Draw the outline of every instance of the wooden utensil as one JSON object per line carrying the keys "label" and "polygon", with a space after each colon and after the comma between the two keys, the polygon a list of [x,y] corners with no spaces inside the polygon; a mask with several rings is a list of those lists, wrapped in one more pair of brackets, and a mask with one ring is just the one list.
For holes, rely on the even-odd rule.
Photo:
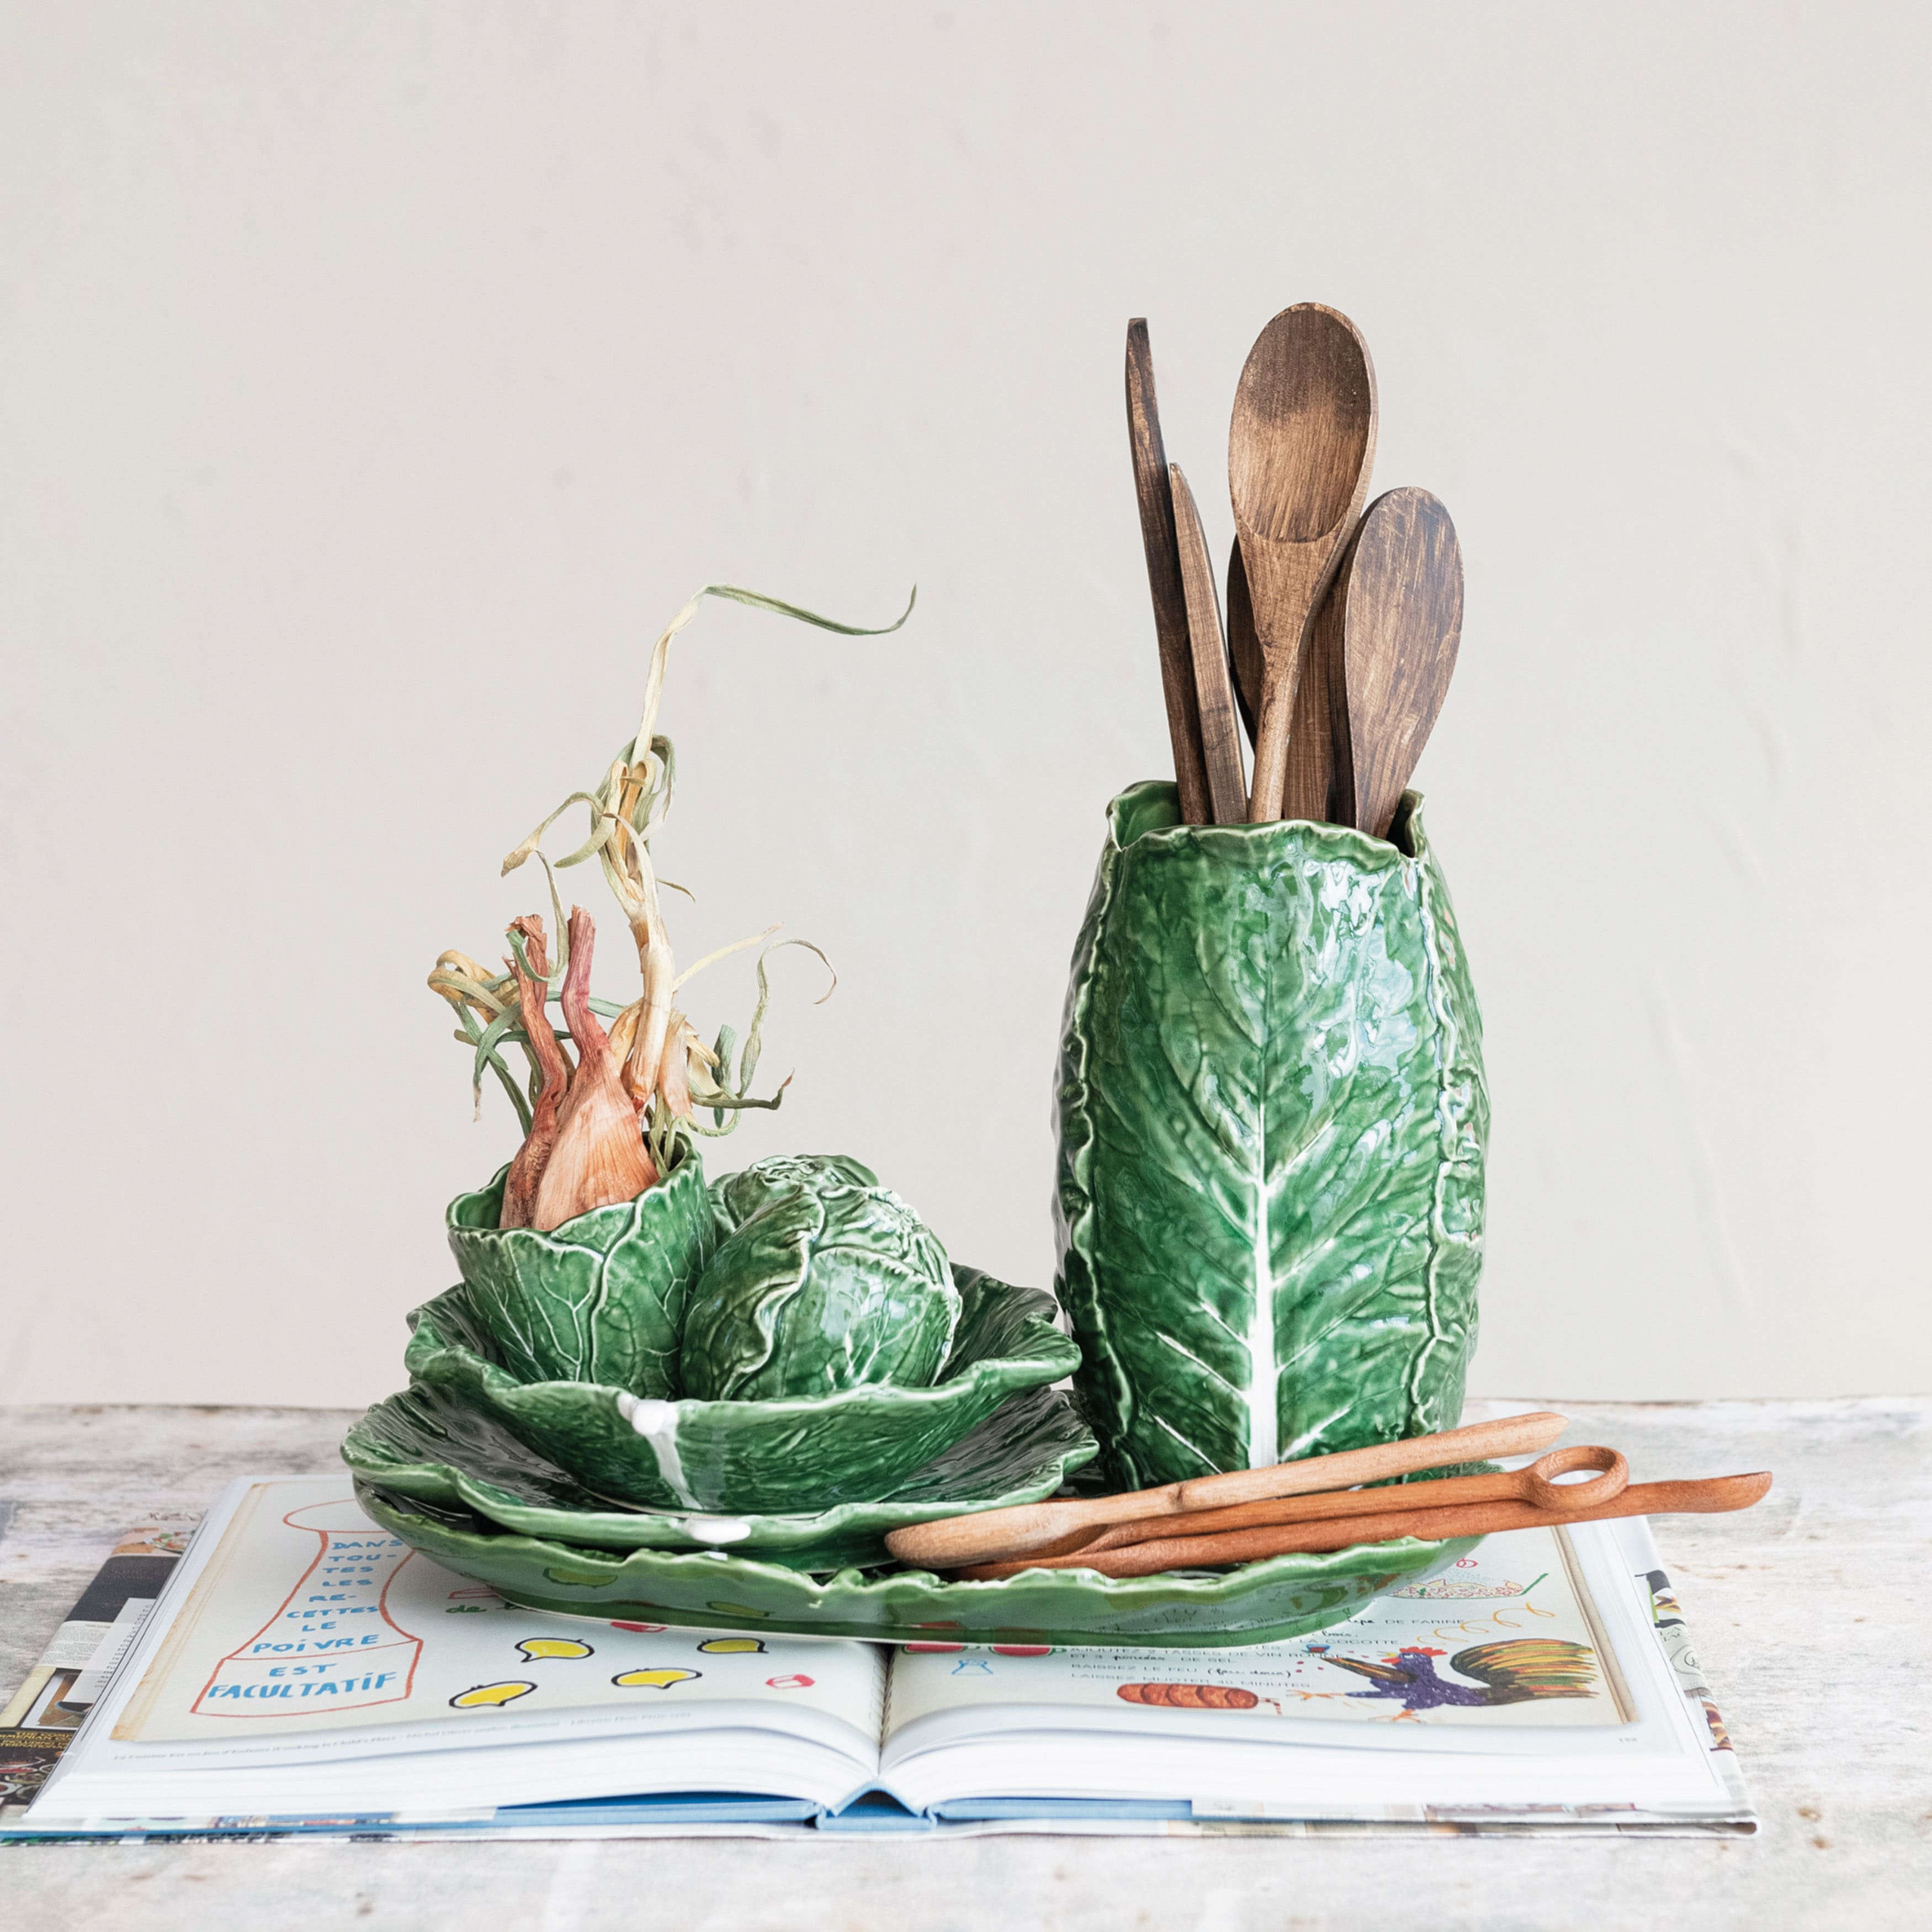
{"label": "wooden utensil", "polygon": [[1358,521],[1348,542],[1343,544],[1334,574],[1311,622],[1302,655],[1290,734],[1290,752],[1284,790],[1283,818],[1347,824],[1353,823],[1338,787],[1337,774],[1346,753],[1347,716],[1344,690],[1342,604],[1338,600],[1361,526]]}
{"label": "wooden utensil", "polygon": [[1123,1577],[1247,1562],[1286,1553],[1328,1551],[1412,1537],[1432,1542],[1537,1526],[1554,1526],[1624,1516],[1677,1513],[1722,1513],[1748,1508],[1766,1494],[1773,1480],[1768,1472],[1709,1479],[1630,1485],[1606,1502],[1579,1509],[1544,1509],[1528,1502],[1501,1501],[1437,1509],[1408,1509],[1199,1536],[1172,1535],[1095,1555],[1078,1551],[1060,1556],[983,1564],[961,1568],[959,1575],[972,1580],[998,1580],[1032,1568],[1089,1568],[1108,1576]]}
{"label": "wooden utensil", "polygon": [[1259,641],[1255,632],[1252,604],[1238,535],[1231,546],[1227,573],[1226,624],[1237,704],[1251,747],[1258,741],[1259,711],[1264,670]]}
{"label": "wooden utensil", "polygon": [[[1155,1517],[1115,1525],[1051,1547],[1043,1555],[1094,1554],[1160,1538],[1203,1535],[1238,1529],[1388,1514],[1392,1510],[1442,1508],[1493,1502],[1522,1501],[1545,1510],[1576,1510],[1610,1501],[1628,1485],[1628,1465],[1620,1452],[1601,1445],[1577,1445],[1550,1451],[1528,1468],[1515,1471],[1274,1499],[1189,1512],[1184,1518]],[[1558,1484],[1554,1478],[1586,1468],[1601,1472],[1582,1484]]]}
{"label": "wooden utensil", "polygon": [[1168,473],[1159,418],[1147,324],[1136,318],[1127,325],[1125,378],[1127,415],[1141,525],[1155,618],[1164,695],[1183,822],[1209,823],[1210,798],[1203,757],[1186,604],[1180,571]]}
{"label": "wooden utensil", "polygon": [[1258,823],[1281,817],[1302,650],[1312,618],[1360,508],[1373,457],[1377,412],[1373,368],[1360,332],[1338,310],[1306,302],[1283,310],[1270,321],[1250,351],[1238,388],[1230,433],[1229,478],[1238,538],[1265,672],[1249,818]]}
{"label": "wooden utensil", "polygon": [[1260,1468],[1202,1477],[1142,1491],[1091,1498],[1053,1500],[940,1520],[893,1531],[885,1538],[889,1551],[900,1561],[942,1568],[1006,1558],[1106,1525],[1325,1490],[1339,1490],[1462,1462],[1543,1451],[1562,1432],[1568,1420],[1556,1412],[1541,1412],[1502,1418],[1424,1436]]}
{"label": "wooden utensil", "polygon": [[1187,615],[1202,748],[1214,823],[1241,823],[1246,817],[1246,788],[1228,654],[1213,567],[1192,493],[1179,465],[1169,465],[1172,503]]}
{"label": "wooden utensil", "polygon": [[1336,753],[1332,817],[1384,838],[1438,712],[1456,661],[1463,610],[1463,575],[1459,542],[1446,507],[1426,490],[1404,487],[1380,496],[1366,513],[1326,602],[1303,680],[1308,685],[1311,671],[1329,682],[1330,736]]}

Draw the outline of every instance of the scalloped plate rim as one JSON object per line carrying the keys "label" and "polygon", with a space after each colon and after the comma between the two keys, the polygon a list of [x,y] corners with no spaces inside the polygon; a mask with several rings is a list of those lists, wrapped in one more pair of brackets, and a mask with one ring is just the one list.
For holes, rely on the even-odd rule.
{"label": "scalloped plate rim", "polygon": [[[419,1522],[435,1541],[494,1544],[524,1560],[564,1569],[598,1562],[614,1573],[597,1588],[617,1586],[630,1569],[643,1588],[662,1568],[688,1579],[740,1584],[821,1600],[836,1592],[866,1608],[887,1608],[892,1593],[911,1591],[924,1598],[919,1609],[984,1607],[1004,1597],[1052,1588],[1057,1596],[1120,1616],[1177,1603],[1234,1611],[1276,1584],[1343,1582],[1378,1572],[1418,1581],[1450,1567],[1483,1540],[1479,1537],[1426,1543],[1414,1538],[1321,1553],[1296,1552],[1263,1559],[1215,1575],[1179,1573],[1114,1580],[1082,1570],[1027,1571],[1004,1580],[949,1581],[931,1571],[903,1570],[871,1580],[856,1569],[818,1575],[723,1554],[643,1549],[620,1556],[508,1532],[490,1533],[436,1522],[370,1491],[380,1486],[358,1475],[355,1480],[358,1502],[379,1523],[420,1548],[401,1526]],[[884,1619],[862,1627],[850,1618],[814,1616],[810,1606],[757,1612],[748,1618],[710,1612],[710,1627],[761,1630],[776,1634],[854,1636],[872,1642],[951,1640],[961,1626]],[[1192,1631],[1091,1630],[1058,1640],[1107,1646],[1197,1647],[1276,1641],[1266,1630],[1252,1625]],[[614,1609],[640,1607],[682,1627],[704,1627],[706,1617],[679,1606],[650,1605],[641,1594],[634,1603],[572,1607],[546,1598],[543,1608],[605,1622]],[[1042,1630],[1038,1615],[1008,1624],[975,1623],[974,1630]],[[1292,1621],[1301,1634],[1324,1626],[1310,1614]],[[458,1570],[446,1554],[430,1546],[430,1559]],[[508,1600],[518,1593],[482,1576]],[[1360,1604],[1340,1610],[1329,1622],[1345,1621]]]}

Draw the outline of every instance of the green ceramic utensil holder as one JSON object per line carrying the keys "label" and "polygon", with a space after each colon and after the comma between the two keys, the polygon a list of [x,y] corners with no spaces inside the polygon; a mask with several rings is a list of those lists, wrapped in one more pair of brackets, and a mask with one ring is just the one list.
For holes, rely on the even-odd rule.
{"label": "green ceramic utensil holder", "polygon": [[1387,842],[1325,823],[1184,826],[1172,784],[1141,783],[1112,801],[1107,841],[1072,962],[1057,1090],[1058,1291],[1084,1358],[1075,1383],[1113,1484],[1131,1488],[1364,1445],[1456,1426],[1475,1331],[1488,1112],[1478,1011],[1445,884],[1424,832],[1419,796],[1406,794]]}

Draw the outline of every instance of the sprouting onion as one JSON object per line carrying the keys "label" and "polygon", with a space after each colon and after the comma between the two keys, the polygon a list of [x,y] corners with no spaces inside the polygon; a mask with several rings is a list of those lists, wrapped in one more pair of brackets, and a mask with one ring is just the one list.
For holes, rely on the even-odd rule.
{"label": "sprouting onion", "polygon": [[[804,939],[772,941],[776,925],[720,948],[678,973],[661,906],[660,885],[650,858],[650,842],[666,822],[675,792],[676,761],[671,742],[656,730],[670,641],[708,597],[722,598],[852,637],[896,632],[912,613],[916,592],[895,623],[876,628],[848,626],[762,594],[727,585],[708,585],[690,598],[658,638],[651,654],[640,725],[594,789],[571,793],[502,862],[506,875],[535,856],[545,867],[556,957],[538,914],[516,920],[506,934],[512,955],[500,974],[454,950],[440,955],[428,984],[454,1010],[472,1058],[472,1095],[479,1112],[483,1077],[494,1072],[514,1106],[524,1140],[506,1183],[502,1225],[549,1228],[592,1208],[631,1198],[670,1172],[684,1134],[728,1135],[745,1109],[778,1108],[790,1076],[766,1098],[751,1094],[770,994],[765,960],[781,946],[804,946],[832,970],[822,951]],[[595,928],[580,908],[566,918],[554,874],[596,857],[634,940],[642,982],[640,997],[626,1005],[588,998],[588,970]],[[674,998],[695,974],[722,958],[758,946],[758,1000],[742,1043],[728,1024],[708,1048]],[[590,812],[589,835],[577,848],[553,862],[542,842],[557,820],[580,803]],[[508,1046],[519,1048],[529,1069],[520,1080],[503,1057]],[[562,1006],[566,1029],[549,1024],[550,1001]]]}

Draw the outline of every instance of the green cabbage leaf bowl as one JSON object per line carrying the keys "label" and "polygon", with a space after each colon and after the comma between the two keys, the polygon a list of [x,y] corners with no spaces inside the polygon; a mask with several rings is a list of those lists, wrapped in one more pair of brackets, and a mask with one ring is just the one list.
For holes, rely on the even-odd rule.
{"label": "green cabbage leaf bowl", "polygon": [[885,1534],[910,1524],[1034,1502],[1050,1496],[1097,1454],[1097,1444],[1063,1390],[1044,1387],[1022,1393],[884,1498],[804,1513],[726,1516],[616,1507],[587,1490],[486,1418],[420,1386],[374,1405],[349,1431],[340,1453],[356,1474],[413,1502],[460,1508],[500,1529],[608,1552],[642,1548],[691,1552],[719,1548],[793,1569],[820,1572],[888,1564]]}
{"label": "green cabbage leaf bowl", "polygon": [[598,1378],[569,1354],[570,1324],[544,1330],[521,1318],[508,1335],[498,1327],[505,1304],[465,1282],[414,1312],[404,1363],[412,1381],[439,1400],[475,1411],[574,1478],[586,1490],[620,1504],[735,1514],[817,1511],[885,1498],[984,1422],[1012,1396],[1068,1376],[1078,1364],[1078,1348],[1054,1325],[1052,1298],[953,1264],[962,1312],[938,1381],[926,1388],[867,1384],[814,1397],[720,1401],[677,1399]]}

